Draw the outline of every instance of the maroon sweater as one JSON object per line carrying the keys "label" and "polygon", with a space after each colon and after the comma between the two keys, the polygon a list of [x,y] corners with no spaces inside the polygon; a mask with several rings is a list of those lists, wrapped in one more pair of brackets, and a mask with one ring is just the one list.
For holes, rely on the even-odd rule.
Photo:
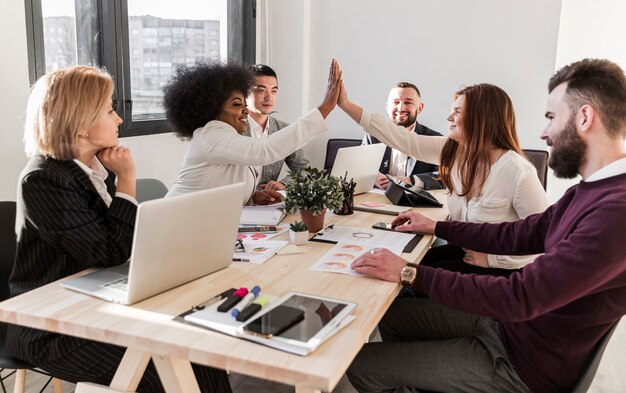
{"label": "maroon sweater", "polygon": [[513,273],[509,278],[461,274],[440,269],[420,266],[414,288],[440,303],[453,309],[494,318],[500,322],[505,345],[510,359],[520,377],[533,392],[570,392],[589,363],[594,348],[611,327],[626,313],[626,178],[626,173],[593,182],[583,182],[569,189],[559,201],[544,212],[516,222],[496,224],[482,224],[455,222],[438,222],[435,234],[461,246],[492,254],[515,255],[545,253],[519,272]]}

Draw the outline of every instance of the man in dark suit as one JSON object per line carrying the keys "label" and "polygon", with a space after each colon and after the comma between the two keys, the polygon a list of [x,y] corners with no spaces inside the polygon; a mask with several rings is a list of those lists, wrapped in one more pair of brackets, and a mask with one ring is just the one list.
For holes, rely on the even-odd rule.
{"label": "man in dark suit", "polygon": [[[390,182],[385,175],[393,176],[408,186],[417,185],[426,189],[440,189],[445,187],[436,179],[438,166],[423,162],[407,156],[395,149],[387,147],[382,160],[375,186],[382,189],[386,189]],[[422,112],[424,107],[419,90],[415,85],[407,82],[399,82],[392,87],[385,105],[389,117],[395,124],[405,127],[408,132],[415,132],[422,135],[440,136],[443,135],[417,122],[417,115]],[[366,134],[363,140],[363,144],[381,143],[378,139]]]}
{"label": "man in dark suit", "polygon": [[[266,65],[258,64],[250,67],[255,76],[255,84],[252,91],[247,98],[247,105],[250,112],[248,119],[249,123],[248,128],[243,135],[255,137],[266,137],[279,130],[287,126],[289,124],[271,116],[278,91],[278,87],[277,76],[274,70]],[[289,180],[288,176],[279,181],[278,178],[285,162],[291,171],[298,171],[311,165],[309,160],[301,148],[293,153],[283,159],[262,167],[261,174],[259,178],[259,186],[264,189],[271,190],[280,190],[284,189]]]}

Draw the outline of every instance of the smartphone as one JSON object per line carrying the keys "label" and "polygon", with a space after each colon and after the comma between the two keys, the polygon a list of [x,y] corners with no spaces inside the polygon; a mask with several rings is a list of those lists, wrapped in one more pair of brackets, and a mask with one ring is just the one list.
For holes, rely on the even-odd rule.
{"label": "smartphone", "polygon": [[393,231],[395,231],[394,227],[389,223],[382,222],[378,222],[374,224],[373,223],[372,228],[377,229]]}
{"label": "smartphone", "polygon": [[278,228],[275,226],[250,226],[246,227],[239,227],[238,231],[239,233],[258,232],[277,232]]}
{"label": "smartphone", "polygon": [[243,327],[245,332],[269,338],[279,334],[287,330],[303,320],[304,318],[304,311],[300,309],[283,305],[280,305],[257,318]]}

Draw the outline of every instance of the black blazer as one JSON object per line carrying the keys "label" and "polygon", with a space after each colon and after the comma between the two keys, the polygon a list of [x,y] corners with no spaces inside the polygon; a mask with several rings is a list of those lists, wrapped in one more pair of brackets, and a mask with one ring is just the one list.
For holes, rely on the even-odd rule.
{"label": "black blazer", "polygon": [[[73,161],[62,161],[40,156],[32,157],[21,174],[18,187],[16,224],[17,240],[16,259],[10,281],[11,294],[15,296],[91,267],[119,265],[130,257],[137,206],[131,202],[115,196],[114,176],[111,172],[105,183],[114,200],[108,208],[83,170]],[[52,333],[10,324],[7,335],[7,349],[13,356],[38,364],[63,356],[71,351],[73,346],[70,342],[79,342],[80,340]]]}
{"label": "black blazer", "polygon": [[[412,177],[418,174],[438,171],[438,166],[420,161],[416,160],[410,175]],[[387,174],[389,170],[391,155],[391,148],[387,147],[384,154],[379,170],[380,173]],[[443,135],[417,122],[413,131],[421,135],[436,136],[441,136]],[[362,144],[370,144],[381,143],[377,138],[366,134]]]}

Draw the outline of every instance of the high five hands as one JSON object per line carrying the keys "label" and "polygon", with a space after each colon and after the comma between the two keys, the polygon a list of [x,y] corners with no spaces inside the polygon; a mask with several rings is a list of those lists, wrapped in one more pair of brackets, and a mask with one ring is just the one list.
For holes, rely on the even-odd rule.
{"label": "high five hands", "polygon": [[329,72],[328,81],[326,92],[324,99],[318,107],[318,109],[325,119],[329,114],[335,107],[337,104],[341,88],[342,80],[342,73],[336,60],[332,59]]}

